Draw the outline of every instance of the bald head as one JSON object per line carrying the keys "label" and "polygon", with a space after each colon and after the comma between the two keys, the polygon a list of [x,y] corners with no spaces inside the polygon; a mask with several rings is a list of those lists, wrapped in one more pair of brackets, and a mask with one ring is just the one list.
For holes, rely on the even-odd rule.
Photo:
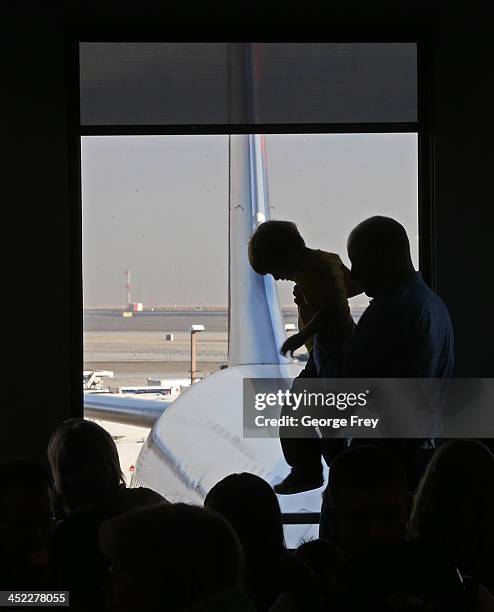
{"label": "bald head", "polygon": [[385,290],[404,283],[414,271],[410,253],[410,247],[405,228],[398,222],[392,218],[380,216],[375,216],[365,220],[355,227],[350,234],[347,245],[349,257],[352,263],[352,275],[363,287],[368,296],[374,297]]}

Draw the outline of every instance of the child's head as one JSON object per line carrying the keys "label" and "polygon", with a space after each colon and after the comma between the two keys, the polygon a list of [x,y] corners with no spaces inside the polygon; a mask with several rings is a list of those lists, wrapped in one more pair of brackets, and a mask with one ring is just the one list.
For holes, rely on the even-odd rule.
{"label": "child's head", "polygon": [[248,250],[249,260],[252,267],[257,273],[264,275],[270,273],[277,280],[281,279],[286,280],[295,269],[299,254],[305,247],[305,243],[295,224],[287,221],[272,220],[262,223],[255,231],[251,237]]}

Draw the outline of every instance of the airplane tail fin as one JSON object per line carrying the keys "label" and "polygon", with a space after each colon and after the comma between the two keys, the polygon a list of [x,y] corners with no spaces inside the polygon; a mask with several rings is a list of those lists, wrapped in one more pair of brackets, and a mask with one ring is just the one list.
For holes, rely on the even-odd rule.
{"label": "airplane tail fin", "polygon": [[269,218],[264,135],[230,135],[229,140],[230,153],[229,184],[229,346],[228,363],[229,367],[248,364],[285,364],[291,362],[288,358],[281,356],[280,350],[285,338],[284,324],[274,280],[271,275],[260,276],[252,269],[248,260],[248,243],[251,235],[258,225]]}

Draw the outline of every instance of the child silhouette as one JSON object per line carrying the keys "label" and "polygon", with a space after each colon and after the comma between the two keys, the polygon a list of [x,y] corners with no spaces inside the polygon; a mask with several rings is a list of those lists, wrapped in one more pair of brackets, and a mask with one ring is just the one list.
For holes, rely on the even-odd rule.
{"label": "child silhouette", "polygon": [[350,273],[337,254],[307,247],[295,224],[291,222],[274,220],[263,223],[256,229],[249,242],[249,260],[254,270],[262,275],[271,274],[275,280],[289,280],[296,283],[293,293],[299,314],[299,331],[287,339],[281,348],[281,353],[293,352],[305,344],[309,353],[314,352],[314,358],[318,371],[321,362],[328,353],[337,348],[350,332],[353,326],[347,299],[362,292],[360,286],[350,278]]}

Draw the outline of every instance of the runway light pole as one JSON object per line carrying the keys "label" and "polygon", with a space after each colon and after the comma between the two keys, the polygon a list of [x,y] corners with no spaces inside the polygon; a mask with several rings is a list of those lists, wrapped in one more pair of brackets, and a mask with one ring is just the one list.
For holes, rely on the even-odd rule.
{"label": "runway light pole", "polygon": [[190,367],[191,385],[194,384],[194,379],[196,372],[197,353],[196,344],[196,335],[198,332],[205,331],[204,325],[197,324],[193,324],[191,327],[191,362]]}

